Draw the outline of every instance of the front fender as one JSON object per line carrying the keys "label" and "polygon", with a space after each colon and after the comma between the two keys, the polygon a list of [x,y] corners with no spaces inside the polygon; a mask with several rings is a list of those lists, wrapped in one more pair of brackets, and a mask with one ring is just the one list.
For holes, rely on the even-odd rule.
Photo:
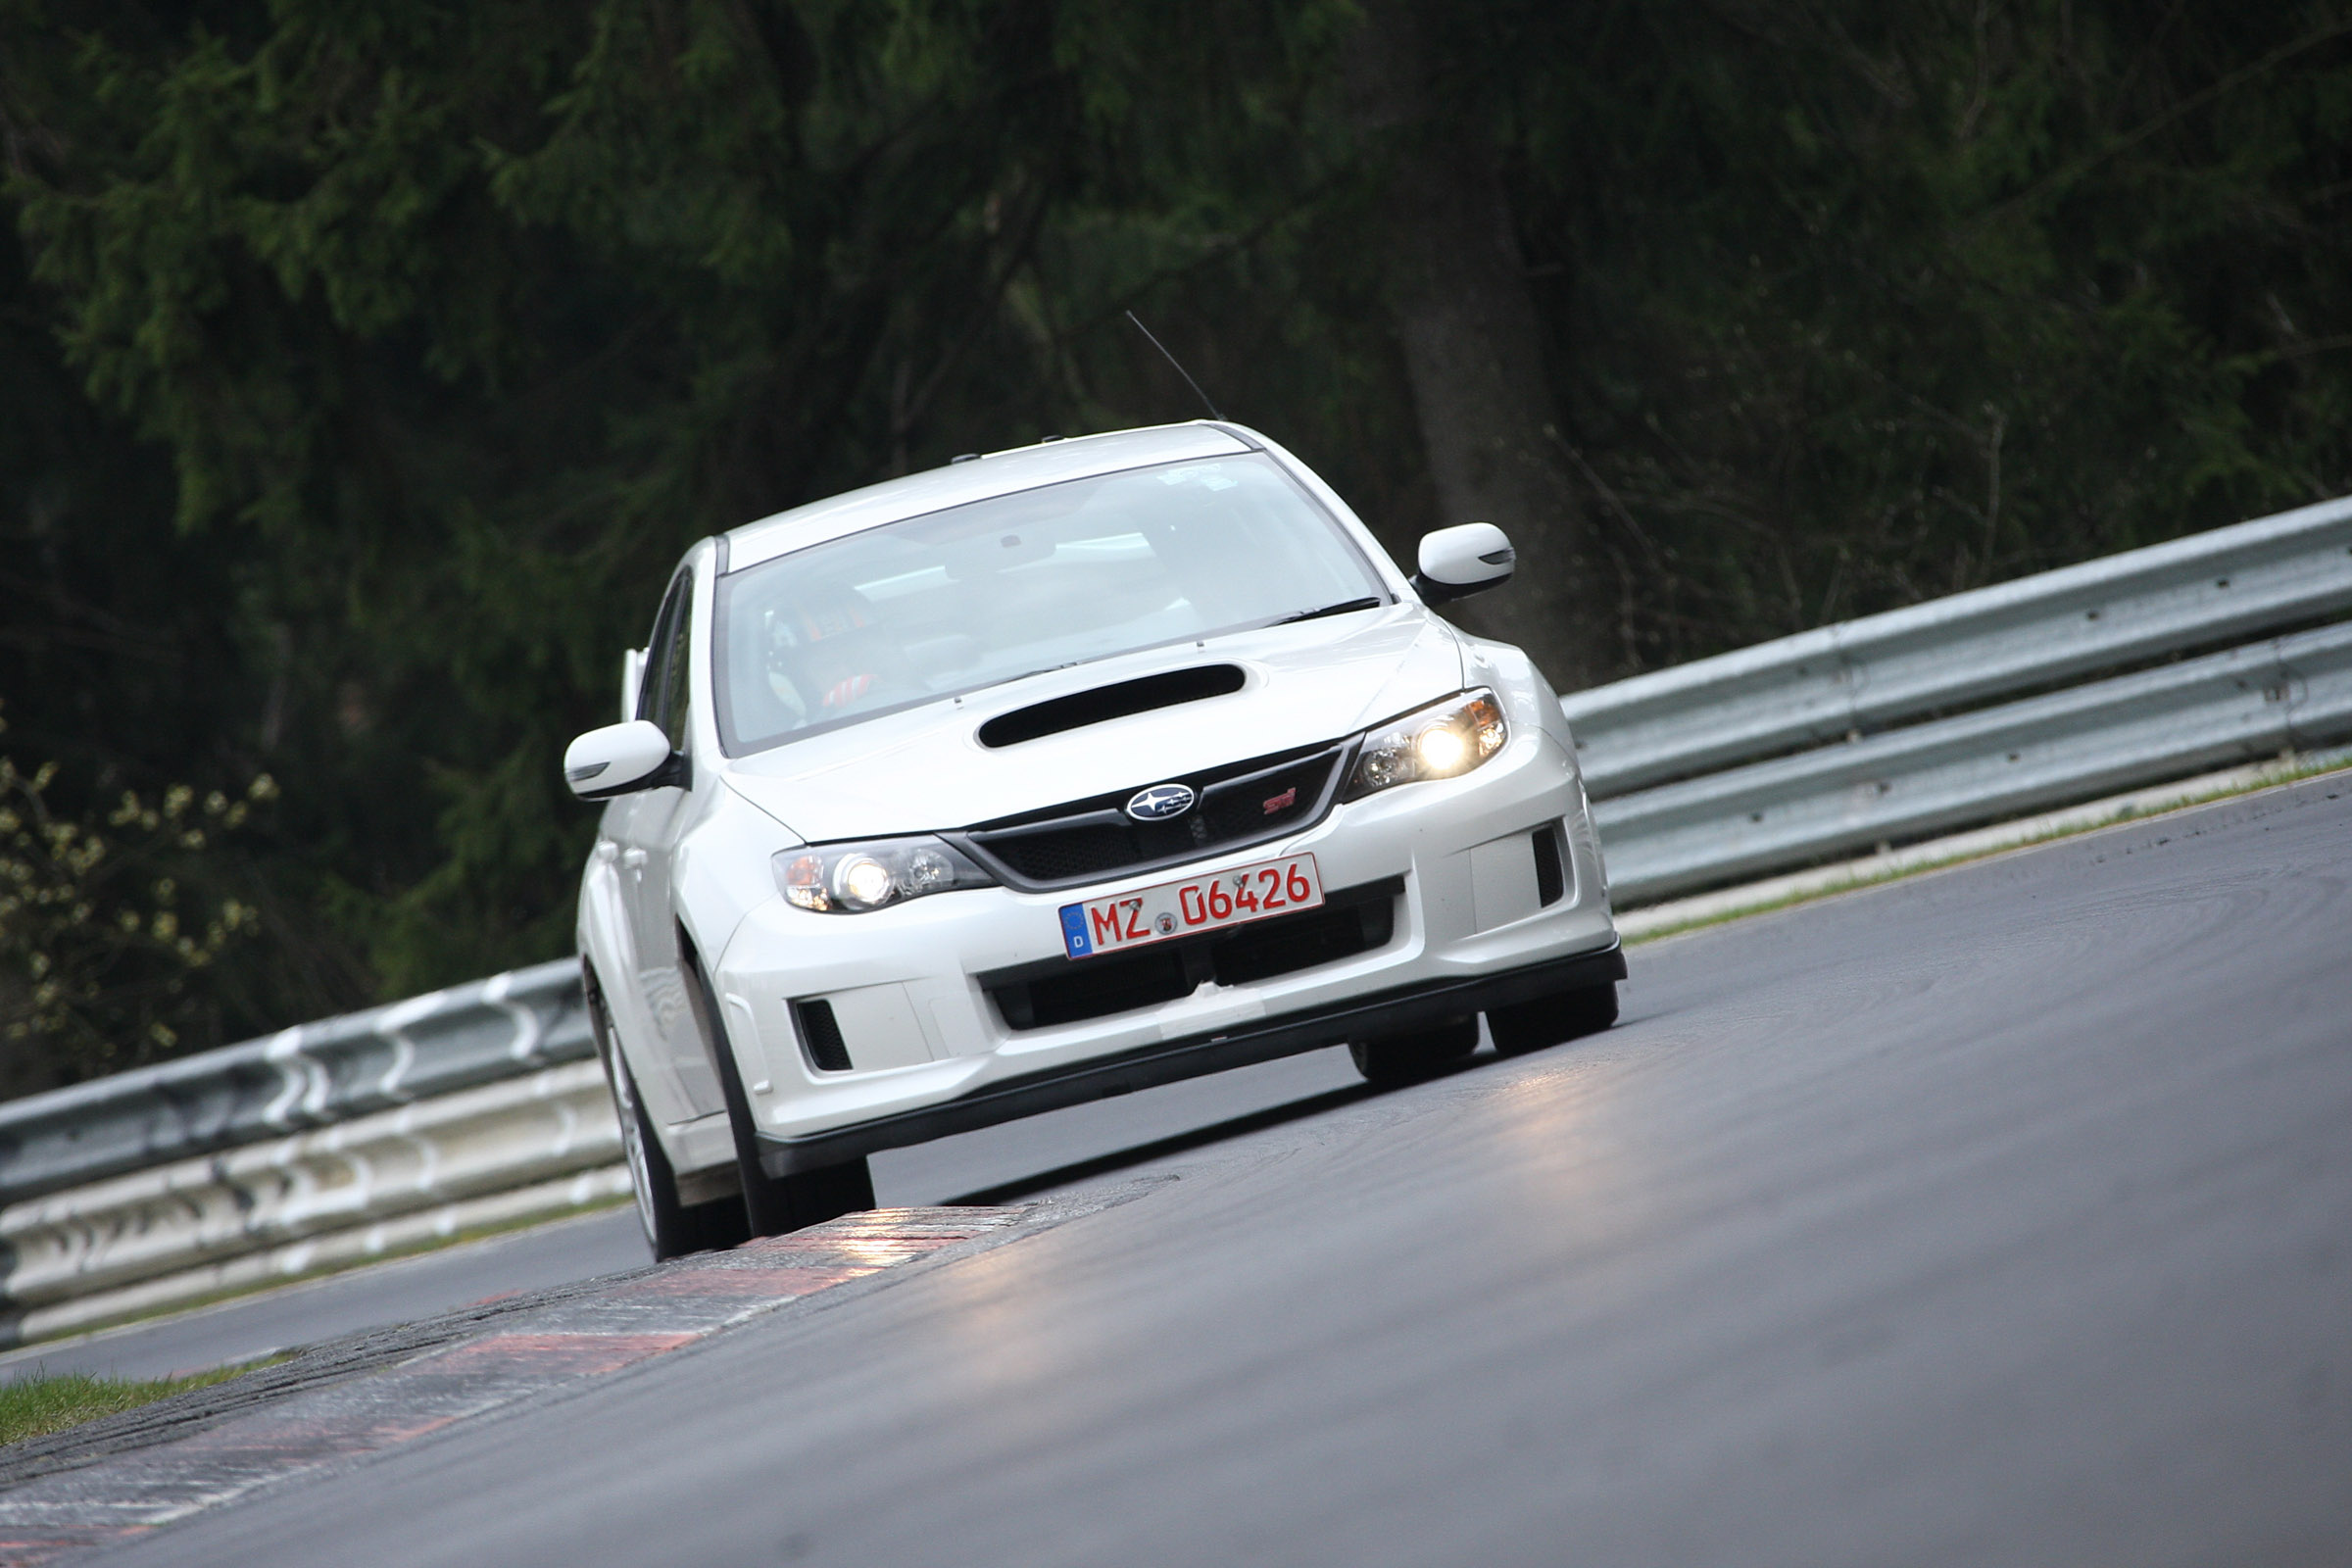
{"label": "front fender", "polygon": [[[620,897],[614,845],[611,840],[600,838],[584,869],[579,898],[575,936],[583,966],[603,995],[609,1021],[627,999],[626,988],[634,983],[636,964],[629,925]],[[612,1028],[615,1049],[625,1050],[625,1031],[614,1021]]]}
{"label": "front fender", "polygon": [[702,817],[681,837],[673,861],[671,890],[677,920],[712,986],[723,1047],[734,1054],[739,1081],[749,1085],[764,1077],[757,1052],[756,1027],[743,1001],[724,996],[717,973],[727,948],[752,911],[780,898],[771,865],[774,855],[805,842],[746,798],[721,784]]}
{"label": "front fender", "polygon": [[698,953],[714,961],[752,909],[780,897],[771,866],[773,856],[804,842],[744,797],[722,784],[714,791],[709,807],[680,838],[672,858],[671,893],[677,920]]}

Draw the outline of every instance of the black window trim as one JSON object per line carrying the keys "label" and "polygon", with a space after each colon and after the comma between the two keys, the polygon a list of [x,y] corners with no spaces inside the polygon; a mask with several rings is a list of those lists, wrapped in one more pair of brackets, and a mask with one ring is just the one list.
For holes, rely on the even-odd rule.
{"label": "black window trim", "polygon": [[681,599],[681,585],[687,585],[683,592],[690,593],[691,569],[682,567],[672,578],[662,597],[649,638],[646,661],[639,673],[639,686],[634,717],[662,724],[659,702],[666,687],[665,677],[668,658],[674,642],[672,627],[674,612]]}

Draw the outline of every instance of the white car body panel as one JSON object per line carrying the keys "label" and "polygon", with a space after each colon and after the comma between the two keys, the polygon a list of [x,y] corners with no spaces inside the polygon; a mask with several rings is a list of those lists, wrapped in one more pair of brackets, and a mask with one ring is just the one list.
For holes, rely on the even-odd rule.
{"label": "white car body panel", "polygon": [[[1550,689],[1518,649],[1469,638],[1430,613],[1372,536],[1319,477],[1256,433],[1201,422],[1046,444],[890,482],[745,525],[723,541],[730,572],[854,531],[1017,489],[1176,459],[1266,451],[1332,514],[1398,602],[1370,610],[1121,655],[905,710],[730,759],[715,729],[709,635],[719,541],[695,546],[688,781],[609,801],[582,882],[578,937],[664,1152],[684,1188],[707,1194],[736,1157],[711,1060],[685,1003],[677,931],[702,955],[725,1020],[725,1038],[760,1134],[794,1140],[938,1105],[1013,1079],[1396,990],[1616,947],[1602,864],[1576,770],[1573,740]],[[933,895],[858,914],[811,913],[781,899],[770,863],[780,852],[808,844],[947,830],[1352,735],[1431,702],[1482,685],[1494,689],[1511,724],[1508,744],[1476,770],[1342,803],[1294,835],[1050,893],[996,886]],[[1327,895],[1401,878],[1391,938],[1373,950],[1243,985],[1202,984],[1187,997],[1074,1022],[1014,1030],[977,976],[1063,957],[1058,909],[1081,900],[1297,853],[1314,854]],[[1245,669],[1243,690],[989,750],[974,733],[991,716],[1137,675],[1219,662]],[[816,1069],[793,1022],[791,1003],[829,1003],[853,1060],[849,1072]],[[1554,821],[1565,826],[1565,894],[1539,906],[1529,834]]]}

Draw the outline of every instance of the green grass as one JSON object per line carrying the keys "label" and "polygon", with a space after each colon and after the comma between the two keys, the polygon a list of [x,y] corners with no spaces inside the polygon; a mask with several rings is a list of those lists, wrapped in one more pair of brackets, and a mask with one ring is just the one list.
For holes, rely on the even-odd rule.
{"label": "green grass", "polygon": [[271,1361],[260,1361],[177,1378],[134,1380],[74,1374],[43,1375],[38,1373],[0,1385],[0,1446],[51,1433],[152,1402],[185,1391],[217,1385]]}
{"label": "green grass", "polygon": [[2242,783],[2188,794],[2145,809],[2127,805],[2101,818],[2063,825],[2015,841],[1878,871],[1864,871],[1821,885],[1690,918],[1625,939],[1627,947],[1655,941],[2026,849],[2144,818],[2149,818],[2333,772],[2352,769],[2339,754],[2308,761],[2288,762]]}

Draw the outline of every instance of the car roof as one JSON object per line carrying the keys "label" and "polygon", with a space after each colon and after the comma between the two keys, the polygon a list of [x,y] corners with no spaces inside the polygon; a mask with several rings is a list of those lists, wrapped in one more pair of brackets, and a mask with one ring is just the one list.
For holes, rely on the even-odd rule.
{"label": "car roof", "polygon": [[783,512],[726,532],[726,570],[739,570],[795,550],[875,526],[971,502],[1063,481],[1172,461],[1230,456],[1262,449],[1258,440],[1242,427],[1204,420],[1042,442],[878,483]]}

